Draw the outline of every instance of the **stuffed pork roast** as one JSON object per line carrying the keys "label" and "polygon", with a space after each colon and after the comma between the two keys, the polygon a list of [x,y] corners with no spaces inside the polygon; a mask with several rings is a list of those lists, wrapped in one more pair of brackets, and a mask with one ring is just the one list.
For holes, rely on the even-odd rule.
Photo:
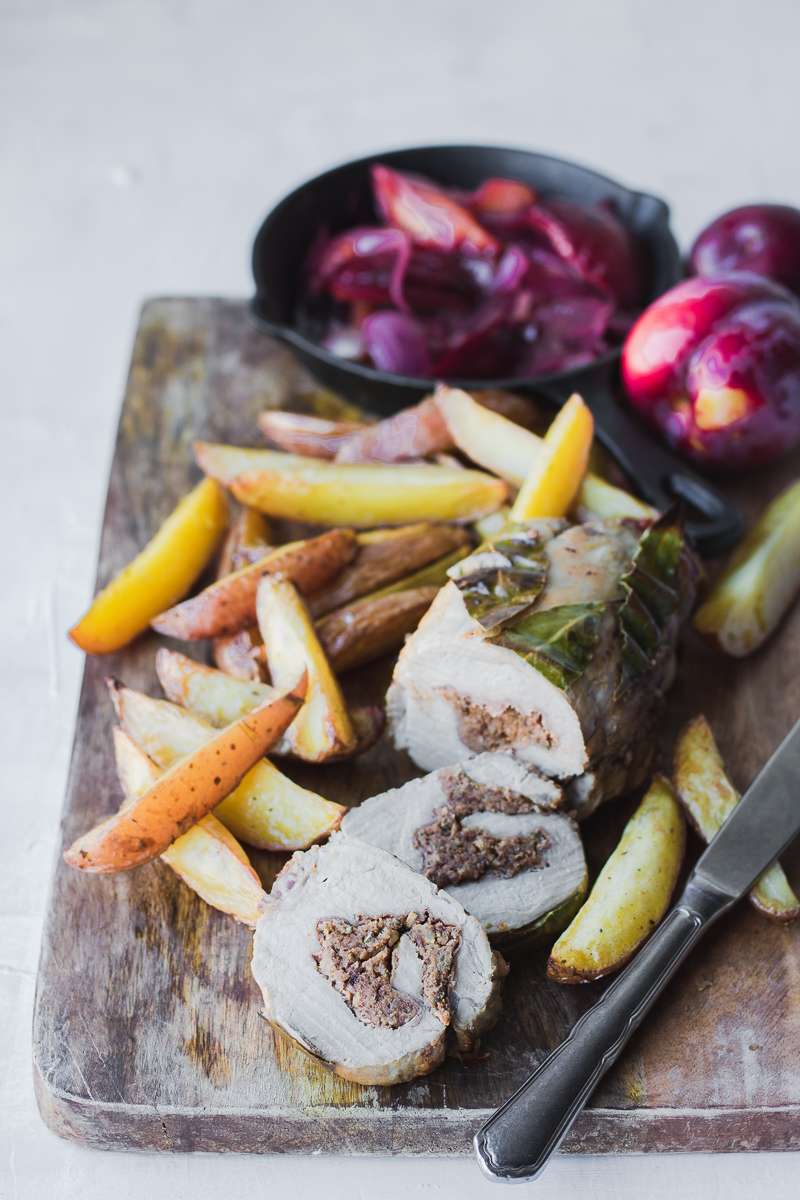
{"label": "stuffed pork roast", "polygon": [[369,1085],[404,1082],[433,1070],[443,1059],[450,1031],[462,1052],[473,1049],[480,1034],[494,1023],[499,1013],[502,979],[507,970],[501,957],[492,951],[483,928],[456,900],[384,850],[336,833],[327,844],[296,853],[278,876],[255,931],[252,971],[263,993],[265,1015],[276,1026],[344,1078]]}
{"label": "stuffed pork roast", "polygon": [[663,695],[673,679],[678,632],[693,603],[697,569],[678,522],[668,515],[652,524],[632,520],[600,521],[570,526],[560,520],[544,520],[511,528],[451,569],[450,579],[400,653],[386,703],[395,741],[426,771],[453,764],[482,751],[509,751],[525,763],[566,782],[571,806],[583,817],[602,801],[639,785],[647,774],[652,754],[652,734]]}
{"label": "stuffed pork roast", "polygon": [[570,816],[557,810],[564,798],[561,786],[508,754],[484,753],[456,766],[444,768],[368,800],[345,814],[341,832],[389,851],[446,891],[480,921],[490,938],[502,942],[559,933],[569,921],[586,893],[587,873],[580,836]]}

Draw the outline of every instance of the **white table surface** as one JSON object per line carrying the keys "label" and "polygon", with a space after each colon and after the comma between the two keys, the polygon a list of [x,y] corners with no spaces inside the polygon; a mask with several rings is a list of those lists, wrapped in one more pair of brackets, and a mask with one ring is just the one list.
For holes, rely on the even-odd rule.
{"label": "white table surface", "polygon": [[[404,0],[228,0],[224,3],[154,0],[0,0],[0,212],[0,509],[5,565],[0,593],[0,663],[3,867],[0,871],[0,1197],[165,1198],[257,1194],[289,1185],[297,1196],[356,1197],[463,1197],[493,1194],[470,1161],[99,1154],[56,1139],[39,1121],[30,1086],[30,1021],[39,939],[69,753],[82,658],[64,634],[90,595],[112,441],[138,306],[148,294],[247,294],[249,242],[261,216],[282,192],[311,172],[362,151],[424,141],[469,140],[528,145],[594,164],[624,181],[671,197],[676,228],[683,241],[719,209],[756,197],[800,201],[800,165],[796,143],[800,9],[792,0],[729,1],[513,0],[491,4]],[[535,1190],[542,1197],[715,1197],[797,1196],[800,1154],[558,1159]]]}

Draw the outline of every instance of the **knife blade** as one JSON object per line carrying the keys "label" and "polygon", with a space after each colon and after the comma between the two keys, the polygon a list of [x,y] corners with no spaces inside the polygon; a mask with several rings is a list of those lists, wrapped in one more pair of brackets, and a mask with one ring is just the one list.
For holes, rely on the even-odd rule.
{"label": "knife blade", "polygon": [[747,790],[696,864],[694,873],[697,878],[737,899],[745,894],[760,875],[782,852],[797,834],[800,823],[800,721],[798,721]]}
{"label": "knife blade", "polygon": [[492,1180],[503,1182],[519,1182],[539,1176],[604,1073],[608,1070],[680,964],[711,925],[736,902],[800,832],[800,725],[798,721],[743,796],[697,863],[678,902],[629,965],[615,978],[599,1001],[584,1014],[567,1037],[475,1135],[474,1146],[480,1167]]}

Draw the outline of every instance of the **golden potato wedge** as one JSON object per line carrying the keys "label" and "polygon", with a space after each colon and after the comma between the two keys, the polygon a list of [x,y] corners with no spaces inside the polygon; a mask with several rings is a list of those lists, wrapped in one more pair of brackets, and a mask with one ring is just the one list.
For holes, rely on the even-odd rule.
{"label": "golden potato wedge", "polygon": [[221,672],[165,647],[161,647],[156,653],[155,666],[158,680],[168,699],[186,708],[214,726],[219,728],[245,715],[258,705],[280,693],[276,688],[259,681],[241,681],[230,678]]}
{"label": "golden potato wedge", "polygon": [[358,549],[354,558],[335,580],[307,600],[310,612],[316,617],[348,604],[352,601],[371,594],[383,586],[406,577],[415,570],[469,544],[468,532],[459,527],[441,524],[419,523],[409,526],[364,532],[357,535]]}
{"label": "golden potato wedge", "polygon": [[198,463],[207,474],[227,486],[239,501],[275,516],[324,525],[346,525],[361,528],[426,521],[469,522],[497,508],[506,499],[507,484],[482,472],[424,464],[375,465],[330,463],[275,451],[246,449],[210,443],[196,443],[195,450]]}
{"label": "golden potato wedge", "polygon": [[253,624],[255,616],[255,599],[259,581],[265,575],[278,573],[294,581],[304,593],[316,591],[337,574],[355,556],[357,545],[353,531],[346,529],[334,529],[310,539],[289,543],[276,549],[257,561],[216,581],[197,595],[161,613],[151,621],[152,628],[164,635],[190,641],[232,634]]}
{"label": "golden potato wedge", "polygon": [[[214,815],[238,838],[259,850],[290,851],[304,849],[329,835],[340,824],[345,808],[297,784],[284,775],[268,759],[262,759],[244,777],[238,787],[215,808]],[[216,736],[216,730],[211,724],[170,702],[155,699],[117,684],[112,684],[112,698],[123,729],[160,768],[167,768],[183,760]],[[241,706],[232,705],[231,711],[242,712]]]}
{"label": "golden potato wedge", "polygon": [[[242,680],[205,665],[177,652],[162,648],[157,657],[157,670],[161,685],[170,700],[186,706],[195,717],[200,717],[200,725],[209,724],[218,728],[243,715],[274,690],[257,680]],[[346,758],[367,751],[382,734],[385,718],[383,709],[374,705],[353,706],[349,713],[355,734],[355,746],[333,757]],[[175,717],[161,713],[160,725],[169,729],[175,744],[185,745],[187,739],[196,736],[189,723],[179,721],[180,716],[189,717],[189,713],[180,712],[178,720],[181,728],[174,729]],[[271,754],[301,757],[287,736],[283,736],[272,749]],[[136,692],[137,707],[165,705],[163,701],[154,700]],[[147,721],[147,729],[160,723],[154,717]],[[152,757],[160,758],[155,748]],[[174,711],[174,704],[165,706]]]}
{"label": "golden potato wedge", "polygon": [[283,410],[268,410],[261,413],[258,418],[259,427],[268,440],[283,450],[293,454],[324,459],[333,459],[342,445],[355,434],[371,427],[363,422],[326,419],[318,416],[296,413]]}
{"label": "golden potato wedge", "polygon": [[[673,781],[677,794],[692,825],[705,843],[709,843],[741,798],[727,776],[721,756],[711,728],[703,715],[698,715],[687,724],[679,735],[674,754]],[[781,922],[794,921],[800,914],[800,901],[792,889],[780,864],[777,860],[761,876],[750,892],[751,903],[764,915]]]}
{"label": "golden potato wedge", "polygon": [[[435,394],[435,399],[455,443],[473,462],[490,470],[516,487],[523,484],[533,464],[542,453],[543,439],[498,412],[488,409],[463,390],[440,385]],[[576,506],[588,515],[603,518],[627,517],[653,519],[658,515],[656,510],[626,491],[589,472],[585,476],[576,497]],[[507,510],[499,510],[477,523],[482,537],[494,536],[508,519]]]}
{"label": "golden potato wedge", "polygon": [[735,552],[730,562],[694,616],[694,628],[716,643],[726,654],[743,657],[757,650],[774,631],[800,592],[800,480],[783,492],[769,505]]}
{"label": "golden potato wedge", "polygon": [[668,908],[679,874],[685,847],[685,824],[681,809],[667,780],[658,775],[624,830],[621,840],[601,871],[588,898],[552,949],[547,968],[548,977],[562,983],[579,983],[601,978],[620,969],[632,956],[660,922]]}
{"label": "golden potato wedge", "polygon": [[[252,928],[256,925],[266,894],[243,849],[236,839],[211,812],[180,837],[161,855],[161,859],[193,890],[207,903]],[[116,727],[113,732],[117,772],[127,803],[132,803],[152,786],[162,772],[122,729]]]}
{"label": "golden potato wedge", "polygon": [[150,788],[129,807],[124,808],[76,840],[64,853],[65,862],[74,868],[93,873],[112,873],[141,865],[160,855],[177,838],[220,803],[238,784],[290,724],[302,707],[309,679],[300,666],[300,678],[279,698],[271,697],[247,715],[214,734],[207,743],[165,771]]}
{"label": "golden potato wedge", "polygon": [[522,521],[546,517],[558,517],[566,514],[576,498],[587,470],[594,429],[594,421],[590,410],[579,395],[573,394],[559,411],[547,431],[539,454],[531,465],[511,511],[513,521]]}
{"label": "golden potato wedge", "polygon": [[316,625],[317,635],[333,669],[339,673],[368,663],[398,648],[407,634],[413,631],[437,594],[438,588],[429,586],[364,597],[323,617]]}
{"label": "golden potato wedge", "polygon": [[258,625],[266,650],[269,673],[274,685],[280,688],[302,666],[308,672],[308,691],[306,703],[288,732],[288,740],[295,754],[307,761],[322,761],[355,750],[356,738],[341,690],[316,633],[309,612],[290,580],[265,575],[259,585],[256,603]]}
{"label": "golden potato wedge", "polygon": [[205,479],[183,498],[146,546],[95,598],[87,612],[69,632],[71,639],[85,652],[93,654],[109,653],[121,648],[145,630],[153,617],[185,595],[212,557],[229,520],[226,495],[215,480]]}

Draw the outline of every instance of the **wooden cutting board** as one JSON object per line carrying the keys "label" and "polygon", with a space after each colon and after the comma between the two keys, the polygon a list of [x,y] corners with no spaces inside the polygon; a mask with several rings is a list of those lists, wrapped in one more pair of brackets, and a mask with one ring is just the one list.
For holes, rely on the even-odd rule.
{"label": "wooden cutting board", "polygon": [[[329,1074],[273,1032],[259,1014],[259,995],[249,972],[251,933],[205,905],[159,862],[117,878],[87,878],[67,869],[58,858],[42,946],[33,1040],[36,1089],[44,1121],[59,1134],[96,1146],[115,1149],[464,1153],[481,1121],[510,1095],[599,995],[600,985],[566,987],[545,982],[543,952],[518,954],[512,961],[502,1020],[486,1041],[484,1061],[469,1066],[452,1060],[427,1078],[393,1089],[355,1086]],[[587,1152],[800,1148],[800,927],[772,925],[745,903],[719,925],[693,955],[574,1127],[564,1149]],[[266,406],[303,402],[309,387],[286,353],[255,328],[243,303],[208,299],[160,299],[144,306],[119,428],[101,540],[98,587],[130,559],[197,477],[190,446],[196,437],[257,444],[256,414]],[[742,664],[714,655],[689,634],[664,731],[664,763],[677,725],[699,709],[707,712],[737,784],[745,787],[800,713],[800,612],[797,608],[765,652]],[[62,825],[64,845],[119,805],[112,758],[112,716],[102,679],[109,674],[158,695],[153,668],[154,638],[145,638],[119,655],[87,660]],[[354,764],[296,771],[332,799],[353,803],[412,777],[413,766],[385,740]],[[584,827],[589,858],[595,869],[612,845],[631,806],[611,804]],[[739,498],[751,512],[800,471],[797,458],[759,475]],[[350,694],[363,700],[382,696],[391,663],[357,672],[347,681]],[[257,864],[268,883],[281,863],[279,856],[261,855]],[[796,886],[800,881],[800,853],[786,861]]]}

